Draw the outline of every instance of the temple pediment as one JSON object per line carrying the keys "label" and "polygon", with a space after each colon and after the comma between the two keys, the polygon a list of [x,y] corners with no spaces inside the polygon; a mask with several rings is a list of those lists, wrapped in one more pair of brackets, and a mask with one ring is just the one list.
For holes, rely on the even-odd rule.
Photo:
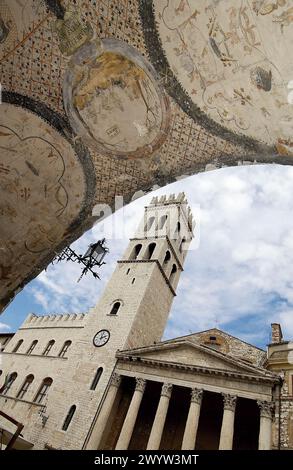
{"label": "temple pediment", "polygon": [[142,348],[121,351],[117,353],[117,357],[126,359],[128,358],[135,361],[151,361],[155,362],[181,366],[188,366],[211,369],[216,369],[220,371],[258,375],[262,377],[267,376],[275,376],[263,368],[256,367],[251,364],[246,364],[244,360],[235,358],[206,346],[195,344],[191,341],[187,340],[174,340]]}

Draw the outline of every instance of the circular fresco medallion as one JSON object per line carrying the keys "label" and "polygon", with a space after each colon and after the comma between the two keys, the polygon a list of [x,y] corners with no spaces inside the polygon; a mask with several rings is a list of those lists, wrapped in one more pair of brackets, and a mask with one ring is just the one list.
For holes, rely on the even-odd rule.
{"label": "circular fresco medallion", "polygon": [[134,48],[116,39],[105,39],[98,43],[94,42],[85,44],[76,52],[72,58],[65,76],[63,90],[65,108],[71,124],[76,133],[85,143],[99,152],[105,154],[123,157],[145,157],[161,146],[166,136],[169,120],[169,111],[167,98],[156,79],[155,71]]}
{"label": "circular fresco medallion", "polygon": [[280,153],[293,154],[293,124],[293,62],[289,59],[293,46],[293,9],[291,0],[263,1],[247,0],[204,0],[200,1],[178,0],[152,0],[153,7],[151,11],[148,0],[140,0],[140,9],[146,41],[151,59],[159,73],[167,77],[168,91],[187,113],[215,133],[232,136],[242,136],[243,142],[247,139],[269,145],[275,145]]}

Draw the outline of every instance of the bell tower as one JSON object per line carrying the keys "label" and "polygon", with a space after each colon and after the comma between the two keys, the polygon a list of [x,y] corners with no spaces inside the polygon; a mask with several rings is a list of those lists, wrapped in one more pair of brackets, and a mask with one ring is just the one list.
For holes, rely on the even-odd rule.
{"label": "bell tower", "polygon": [[153,198],[149,206],[145,207],[145,213],[134,236],[131,240],[122,259],[117,262],[117,266],[97,306],[91,310],[88,324],[93,332],[95,322],[98,328],[105,330],[100,336],[94,339],[94,345],[99,346],[106,340],[112,343],[112,349],[125,349],[148,345],[161,340],[163,334],[183,266],[186,254],[193,235],[193,218],[183,192],[177,196],[173,195]]}

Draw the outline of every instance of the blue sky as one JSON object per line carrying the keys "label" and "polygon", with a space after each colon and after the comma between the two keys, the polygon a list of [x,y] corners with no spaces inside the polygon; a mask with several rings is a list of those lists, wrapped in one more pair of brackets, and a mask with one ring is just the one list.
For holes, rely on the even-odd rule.
{"label": "blue sky", "polygon": [[47,268],[20,293],[0,318],[0,331],[16,331],[29,312],[40,313],[86,312],[88,308],[96,304],[115,266],[116,261],[121,257],[128,243],[128,239],[133,233],[146,205],[154,194],[164,194],[185,191],[196,220],[195,240],[187,257],[184,271],[181,278],[165,332],[164,338],[170,338],[210,328],[216,327],[263,348],[270,340],[270,322],[281,322],[285,339],[293,338],[293,184],[293,168],[276,165],[255,165],[229,168],[199,174],[180,181],[137,200],[117,212],[103,223],[97,225],[74,243],[74,247],[80,254],[85,251],[89,243],[106,236],[110,252],[106,259],[107,263],[100,271],[101,281],[97,281],[90,274],[77,283],[80,272],[79,265],[64,262]]}

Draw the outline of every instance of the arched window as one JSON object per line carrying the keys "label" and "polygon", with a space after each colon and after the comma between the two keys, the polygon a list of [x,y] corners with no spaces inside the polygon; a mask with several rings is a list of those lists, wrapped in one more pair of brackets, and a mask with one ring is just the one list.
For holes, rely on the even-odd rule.
{"label": "arched window", "polygon": [[102,374],[103,370],[102,366],[101,368],[100,366],[97,370],[94,378],[91,385],[90,390],[95,390],[98,383]]}
{"label": "arched window", "polygon": [[171,283],[172,283],[177,271],[177,266],[174,264],[173,264],[169,280],[170,282]]}
{"label": "arched window", "polygon": [[43,402],[53,381],[52,378],[48,377],[44,379],[35,397],[34,401],[35,403],[39,403]]}
{"label": "arched window", "polygon": [[145,259],[151,259],[153,254],[156,247],[156,243],[150,243],[148,247],[146,252]]}
{"label": "arched window", "polygon": [[134,260],[137,259],[138,256],[141,250],[142,246],[142,244],[139,244],[135,246],[131,254],[131,255],[130,259]]}
{"label": "arched window", "polygon": [[119,311],[121,304],[121,302],[115,302],[112,307],[110,313],[110,315],[117,315],[118,311]]}
{"label": "arched window", "polygon": [[65,355],[69,348],[72,343],[73,342],[69,340],[65,342],[60,351],[58,356],[61,357],[65,357]]}
{"label": "arched window", "polygon": [[0,394],[1,393],[4,395],[6,395],[10,389],[13,383],[16,379],[17,378],[17,374],[16,372],[12,372],[6,379],[4,385],[0,390]]}
{"label": "arched window", "polygon": [[186,241],[186,239],[184,236],[183,239],[182,238],[180,245],[179,250],[182,254],[182,252],[184,249],[184,245]]}
{"label": "arched window", "polygon": [[167,249],[164,260],[164,264],[166,264],[170,261],[171,257],[170,251],[168,250]]}
{"label": "arched window", "polygon": [[38,342],[38,340],[34,340],[31,344],[29,348],[30,349],[28,349],[26,354],[30,355],[34,349]]}
{"label": "arched window", "polygon": [[23,399],[30,385],[33,381],[34,380],[34,376],[31,374],[27,376],[25,380],[16,397],[20,399]]}
{"label": "arched window", "polygon": [[154,218],[153,216],[149,218],[145,226],[145,231],[149,231],[153,225],[153,224],[155,220],[155,216]]}
{"label": "arched window", "polygon": [[17,352],[21,345],[22,345],[23,341],[22,339],[18,341],[18,342],[14,348],[12,352],[14,353]]}
{"label": "arched window", "polygon": [[67,415],[64,421],[62,428],[62,430],[66,431],[68,428],[71,421],[76,410],[76,405],[72,405],[69,410]]}
{"label": "arched window", "polygon": [[159,230],[162,230],[163,229],[168,217],[167,215],[163,215],[160,219],[159,228]]}
{"label": "arched window", "polygon": [[53,346],[55,342],[54,340],[50,340],[45,349],[43,352],[43,355],[46,356],[48,355]]}

